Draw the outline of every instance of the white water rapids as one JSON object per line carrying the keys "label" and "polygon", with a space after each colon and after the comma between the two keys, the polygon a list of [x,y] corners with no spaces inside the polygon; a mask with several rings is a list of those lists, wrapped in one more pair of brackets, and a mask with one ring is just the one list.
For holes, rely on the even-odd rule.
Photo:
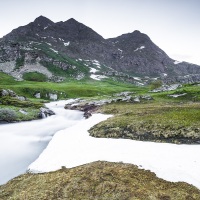
{"label": "white water rapids", "polygon": [[[3,184],[12,178],[16,176],[25,172],[30,164],[35,160],[46,147],[48,143],[52,138],[53,135],[58,131],[66,128],[76,124],[81,120],[83,120],[83,116],[82,112],[76,111],[66,111],[63,107],[63,101],[59,101],[61,102],[45,104],[57,114],[50,117],[44,119],[18,123],[0,125],[0,184]],[[65,101],[65,103],[72,101],[70,99],[69,101]]]}
{"label": "white water rapids", "polygon": [[[27,168],[34,172],[44,172],[53,171],[61,168],[61,166],[72,167],[98,160],[103,160],[117,162],[121,161],[127,163],[132,163],[156,173],[158,177],[171,181],[183,181],[194,185],[200,189],[200,145],[180,145],[161,143],[135,141],[126,139],[116,139],[94,138],[89,136],[88,129],[99,122],[107,119],[109,116],[99,114],[95,114],[87,120],[84,120],[81,113],[77,111],[71,111],[63,109],[64,101],[48,103],[48,107],[58,114],[42,120],[26,122],[16,124],[0,125],[0,169],[1,173],[0,178],[0,182],[3,183],[14,176],[24,172]],[[48,147],[46,146],[49,141]]]}

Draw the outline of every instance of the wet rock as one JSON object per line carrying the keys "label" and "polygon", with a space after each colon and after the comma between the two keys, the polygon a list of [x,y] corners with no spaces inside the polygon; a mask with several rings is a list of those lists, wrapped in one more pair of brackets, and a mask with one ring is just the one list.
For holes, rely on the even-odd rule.
{"label": "wet rock", "polygon": [[88,103],[84,102],[85,103],[81,102],[80,103],[68,104],[65,105],[65,109],[76,110],[78,110],[84,112],[84,115],[83,115],[86,119],[92,116],[92,113],[96,111],[97,110],[99,106],[97,102],[92,102]]}
{"label": "wet rock", "polygon": [[89,112],[85,112],[83,116],[86,118],[84,119],[87,119],[93,115]]}
{"label": "wet rock", "polygon": [[52,115],[55,115],[55,113],[51,110],[47,108],[42,107],[41,106],[40,111],[38,115],[38,118],[45,118]]}

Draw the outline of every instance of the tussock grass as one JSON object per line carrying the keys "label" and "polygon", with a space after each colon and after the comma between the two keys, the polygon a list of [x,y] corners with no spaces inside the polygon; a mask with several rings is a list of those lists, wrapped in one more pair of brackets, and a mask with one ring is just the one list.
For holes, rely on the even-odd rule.
{"label": "tussock grass", "polygon": [[147,170],[139,169],[137,166],[130,164],[103,162],[98,161],[93,163],[88,164],[69,169],[64,168],[61,170],[49,173],[39,174],[26,174],[18,177],[8,182],[6,185],[0,186],[0,199],[3,200],[13,199],[20,200],[24,199],[35,200],[53,200],[57,199],[62,200],[66,199],[87,200],[101,199],[102,200],[124,200],[128,199],[133,200],[153,200],[151,199],[160,200],[166,200],[170,199],[174,200],[181,199],[193,199],[195,200],[200,199],[200,191],[193,186],[182,182],[173,183],[157,178],[155,174]]}
{"label": "tussock grass", "polygon": [[97,125],[90,129],[91,136],[98,137],[126,138],[140,140],[145,140],[161,142],[184,143],[196,143],[200,142],[200,103],[187,103],[183,104],[178,103],[168,104],[154,102],[154,103],[135,104],[127,103],[116,103],[103,106],[99,111],[108,114],[114,114],[114,117],[107,120]]}

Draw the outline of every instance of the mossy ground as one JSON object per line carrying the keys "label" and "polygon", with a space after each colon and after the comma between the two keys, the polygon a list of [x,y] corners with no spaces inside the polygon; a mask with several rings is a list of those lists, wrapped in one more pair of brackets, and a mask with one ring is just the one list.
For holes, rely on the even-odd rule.
{"label": "mossy ground", "polygon": [[200,199],[200,191],[193,186],[182,182],[173,183],[157,178],[155,174],[147,170],[138,169],[138,167],[130,164],[103,162],[96,162],[69,169],[63,169],[55,172],[40,174],[26,174],[18,177],[8,182],[6,185],[0,186],[0,200],[7,200],[11,199],[20,200],[62,200],[66,199],[71,200],[92,200],[96,199],[101,200],[172,200],[195,200]]}
{"label": "mossy ground", "polygon": [[15,112],[15,118],[11,119],[13,120],[11,121],[8,120],[8,122],[13,122],[26,121],[36,119],[38,119],[39,108],[43,107],[44,106],[43,103],[35,101],[28,100],[24,101],[22,101],[12,97],[0,97],[0,109],[9,109]]}
{"label": "mossy ground", "polygon": [[89,130],[91,136],[98,137],[128,138],[130,139],[162,142],[183,143],[200,143],[200,103],[195,102],[179,103],[168,103],[148,102],[139,104],[127,103],[115,103],[102,106],[99,111],[108,114],[113,114],[115,116],[95,126]]}

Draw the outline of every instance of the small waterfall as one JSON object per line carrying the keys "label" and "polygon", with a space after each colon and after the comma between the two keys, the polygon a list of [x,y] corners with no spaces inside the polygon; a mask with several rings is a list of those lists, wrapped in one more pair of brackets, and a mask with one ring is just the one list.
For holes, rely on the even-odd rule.
{"label": "small waterfall", "polygon": [[41,115],[42,119],[46,118],[48,116],[44,115],[46,114],[42,112]]}

